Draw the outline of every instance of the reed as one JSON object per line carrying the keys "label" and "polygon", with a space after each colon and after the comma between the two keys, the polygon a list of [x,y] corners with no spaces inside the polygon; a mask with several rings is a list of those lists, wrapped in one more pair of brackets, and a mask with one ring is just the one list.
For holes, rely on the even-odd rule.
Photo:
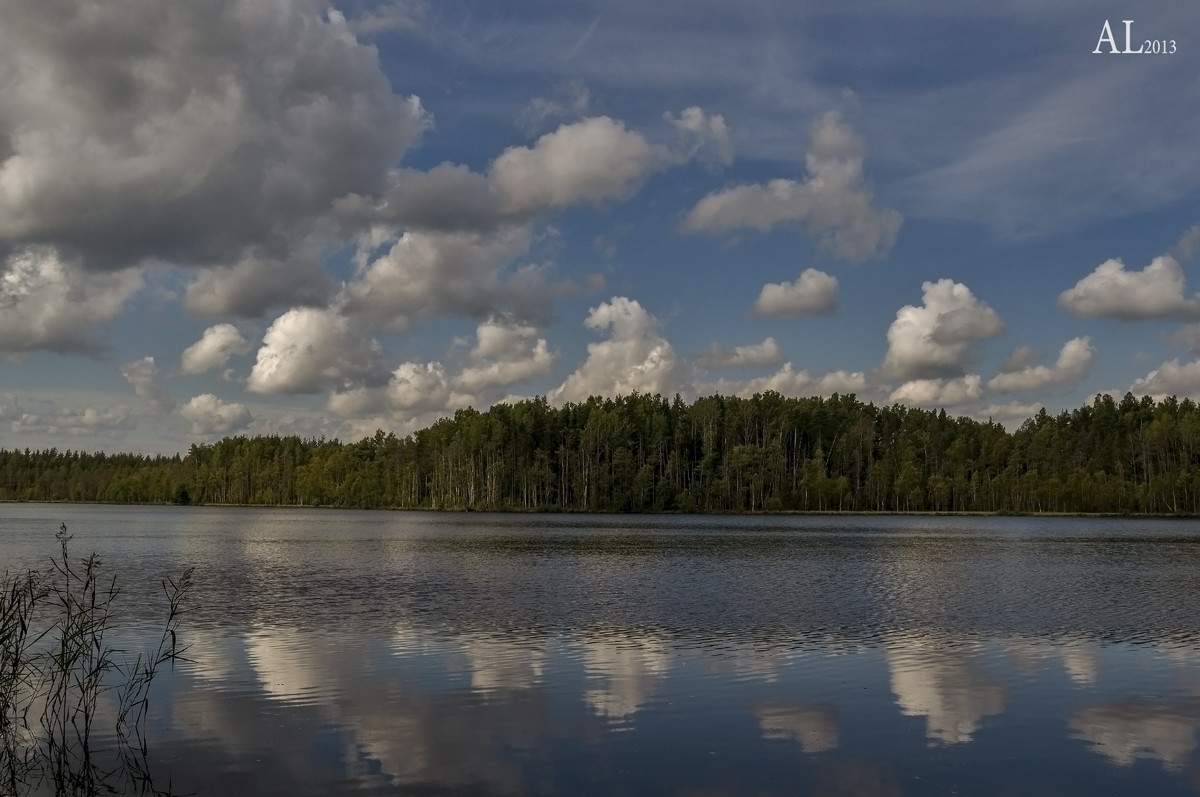
{"label": "reed", "polygon": [[[70,551],[71,536],[63,523],[56,535],[58,550],[45,568],[5,575],[0,582],[0,794],[20,795],[52,787],[56,795],[124,792],[155,793],[146,762],[147,746],[143,725],[148,715],[151,685],[159,668],[182,658],[185,649],[177,643],[184,598],[192,583],[192,569],[162,582],[168,612],[156,650],[134,654],[111,646],[108,638],[117,617],[119,590],[115,577],[103,578],[101,561],[95,553],[76,561]],[[101,713],[101,700],[115,693],[115,734],[118,750],[100,765],[91,739]]]}

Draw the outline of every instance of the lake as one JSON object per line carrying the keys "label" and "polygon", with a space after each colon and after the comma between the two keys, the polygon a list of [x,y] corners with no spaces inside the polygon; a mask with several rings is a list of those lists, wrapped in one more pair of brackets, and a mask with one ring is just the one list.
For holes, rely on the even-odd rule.
{"label": "lake", "polygon": [[640,795],[1194,794],[1200,790],[1200,524],[1188,521],[1086,518],[520,515],[0,504],[0,570],[43,563],[55,550],[54,531],[65,521],[78,556],[95,549],[123,589],[121,644],[151,646],[164,577],[195,565],[195,582],[181,634],[190,658],[154,683],[147,725],[148,762],[155,789],[181,794]]}

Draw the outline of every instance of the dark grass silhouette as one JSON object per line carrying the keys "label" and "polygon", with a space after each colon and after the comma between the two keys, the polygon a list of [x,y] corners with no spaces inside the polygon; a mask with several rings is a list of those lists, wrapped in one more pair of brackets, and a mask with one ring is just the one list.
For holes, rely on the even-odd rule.
{"label": "dark grass silhouette", "polygon": [[[102,576],[102,563],[95,552],[77,561],[70,552],[70,536],[64,523],[56,535],[58,551],[45,568],[4,575],[0,582],[0,795],[24,795],[51,789],[58,795],[86,795],[119,793],[166,794],[155,787],[149,772],[144,724],[149,710],[151,686],[160,668],[182,658],[186,649],[178,644],[178,629],[193,571],[189,567],[180,577],[163,579],[162,586],[168,610],[156,649],[135,654],[113,647],[107,638],[116,620],[120,590],[115,579]],[[112,722],[117,749],[96,750],[92,737],[103,717]],[[102,711],[102,697],[109,710]]]}

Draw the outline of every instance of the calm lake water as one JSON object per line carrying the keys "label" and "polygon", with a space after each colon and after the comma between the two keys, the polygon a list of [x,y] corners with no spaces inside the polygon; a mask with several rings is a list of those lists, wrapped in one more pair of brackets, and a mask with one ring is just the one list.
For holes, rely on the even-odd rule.
{"label": "calm lake water", "polygon": [[452,794],[897,795],[1194,794],[1200,790],[1200,523],[1062,518],[559,516],[28,505],[0,505],[0,571],[42,563],[55,550],[54,531],[65,521],[80,555],[96,549],[124,589],[123,640],[149,646],[163,577],[194,564],[197,579],[182,632],[191,660],[154,684],[148,730],[150,772],[158,789],[201,795]]}

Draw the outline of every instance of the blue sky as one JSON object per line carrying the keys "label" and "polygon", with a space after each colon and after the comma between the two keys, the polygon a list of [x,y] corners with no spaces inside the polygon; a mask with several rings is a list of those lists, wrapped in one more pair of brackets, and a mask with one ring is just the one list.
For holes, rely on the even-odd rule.
{"label": "blue sky", "polygon": [[[545,394],[555,403],[636,391],[683,395],[852,392],[867,401],[918,405],[1016,425],[1043,406],[1053,413],[1105,392],[1200,397],[1200,201],[1200,7],[1193,3],[865,2],[847,6],[800,2],[471,2],[264,0],[65,2],[15,0],[0,27],[0,446],[175,452],[229,434],[290,433],[352,439],[381,428],[404,434],[464,407]],[[1131,46],[1174,52],[1124,54],[1127,19]]]}

